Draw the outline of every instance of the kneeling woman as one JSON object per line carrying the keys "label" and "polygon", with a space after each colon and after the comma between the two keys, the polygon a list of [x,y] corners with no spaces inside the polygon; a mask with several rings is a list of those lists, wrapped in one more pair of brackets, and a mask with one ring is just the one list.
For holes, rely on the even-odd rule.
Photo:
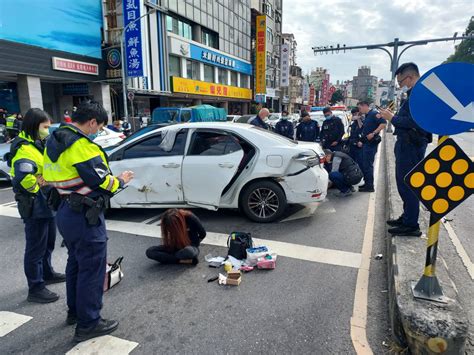
{"label": "kneeling woman", "polygon": [[150,247],[146,252],[147,257],[164,264],[182,263],[185,264],[198,264],[198,259],[200,242],[205,238],[206,232],[200,221],[192,212],[180,209],[169,209],[163,215],[161,219],[161,223],[162,245],[158,246]]}

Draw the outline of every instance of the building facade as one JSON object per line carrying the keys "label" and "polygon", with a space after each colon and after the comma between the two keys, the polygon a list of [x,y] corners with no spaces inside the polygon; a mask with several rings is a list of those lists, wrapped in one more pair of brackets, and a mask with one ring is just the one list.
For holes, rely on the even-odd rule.
{"label": "building facade", "polygon": [[255,29],[256,23],[256,17],[259,15],[266,15],[266,65],[265,69],[266,75],[266,92],[263,100],[268,108],[276,112],[281,112],[283,96],[280,89],[280,84],[281,76],[280,67],[282,36],[282,0],[251,0],[252,16],[252,32],[254,40],[257,33]]}
{"label": "building facade", "polygon": [[[105,80],[106,68],[102,56],[102,11],[101,2],[96,0],[86,0],[79,2],[71,0],[62,1],[60,5],[49,2],[33,2],[26,0],[18,0],[2,3],[2,16],[0,30],[0,52],[2,53],[0,63],[0,107],[4,107],[11,113],[20,112],[24,114],[31,107],[43,109],[50,114],[55,121],[61,121],[65,109],[71,112],[73,107],[85,100],[94,100],[103,104],[111,117],[113,109],[110,102],[109,87]],[[39,21],[38,15],[46,12],[53,21]],[[17,21],[21,18],[21,26]]]}
{"label": "building facade", "polygon": [[[155,107],[178,106],[188,106],[200,104],[209,104],[225,108],[230,113],[247,113],[252,98],[251,81],[252,70],[251,61],[251,25],[250,0],[234,1],[189,0],[185,1],[171,0],[123,0],[104,0],[108,9],[105,16],[106,40],[109,47],[120,46],[120,37],[123,27],[125,13],[125,23],[130,23],[127,5],[138,7],[140,11],[132,17],[144,16],[140,21],[140,30],[137,35],[141,52],[141,75],[133,78],[127,77],[127,91],[134,92],[133,107],[131,101],[127,100],[130,108],[138,115],[149,115]],[[121,80],[118,80],[114,88],[117,93],[117,104],[121,105]],[[127,41],[124,46],[127,54],[127,71],[131,65]],[[115,70],[114,75],[120,74]]]}
{"label": "building facade", "polygon": [[370,102],[374,102],[376,96],[377,86],[378,80],[376,76],[371,76],[371,70],[369,66],[363,66],[358,69],[358,75],[353,77],[353,84],[352,97],[358,100],[366,100]]}

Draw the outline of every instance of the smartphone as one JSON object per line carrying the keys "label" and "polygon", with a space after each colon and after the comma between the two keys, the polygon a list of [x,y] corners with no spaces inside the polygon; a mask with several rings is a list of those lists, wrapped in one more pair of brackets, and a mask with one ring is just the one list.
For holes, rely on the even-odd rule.
{"label": "smartphone", "polygon": [[382,108],[380,106],[376,105],[375,104],[376,109],[381,110]]}

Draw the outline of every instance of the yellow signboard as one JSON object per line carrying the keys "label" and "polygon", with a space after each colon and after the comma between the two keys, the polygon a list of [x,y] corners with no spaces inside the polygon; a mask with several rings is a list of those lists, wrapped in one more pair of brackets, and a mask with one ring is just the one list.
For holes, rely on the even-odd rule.
{"label": "yellow signboard", "polygon": [[247,99],[249,100],[252,99],[252,90],[245,88],[224,85],[220,84],[212,83],[189,79],[178,77],[172,76],[172,86],[173,92],[200,95],[224,97],[230,98]]}
{"label": "yellow signboard", "polygon": [[256,56],[255,79],[255,90],[256,94],[266,94],[266,15],[256,16]]}

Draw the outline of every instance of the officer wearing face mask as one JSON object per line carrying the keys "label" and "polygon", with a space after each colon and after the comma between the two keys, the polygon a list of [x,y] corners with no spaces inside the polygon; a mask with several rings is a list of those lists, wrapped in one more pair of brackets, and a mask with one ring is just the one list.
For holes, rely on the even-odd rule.
{"label": "officer wearing face mask", "polygon": [[296,135],[296,139],[300,141],[312,142],[316,142],[319,136],[320,130],[317,121],[312,120],[310,114],[305,111],[301,113],[302,122],[297,126]]}
{"label": "officer wearing face mask", "polygon": [[392,227],[388,231],[393,235],[418,237],[422,234],[419,228],[418,220],[419,216],[419,200],[404,182],[404,177],[424,158],[427,146],[432,140],[432,134],[425,131],[419,127],[413,119],[410,110],[409,103],[411,91],[414,86],[420,77],[418,66],[414,63],[405,63],[400,66],[395,73],[398,83],[407,94],[407,98],[401,105],[399,111],[395,114],[388,110],[384,109],[380,109],[380,113],[382,117],[391,122],[395,128],[394,134],[397,138],[395,146],[396,170],[396,178],[397,186],[400,196],[403,201],[403,213],[400,217],[387,221],[387,224]]}
{"label": "officer wearing face mask", "polygon": [[333,151],[340,151],[342,147],[342,138],[344,135],[344,125],[341,120],[341,119],[333,115],[331,109],[327,107],[323,109],[323,113],[325,117],[325,120],[322,125],[320,138],[323,149],[329,149]]}
{"label": "officer wearing face mask", "polygon": [[87,102],[79,105],[72,115],[72,123],[61,125],[48,139],[44,156],[44,179],[57,189],[59,197],[53,204],[58,208],[57,223],[68,250],[68,258],[66,270],[66,283],[68,314],[66,324],[77,324],[74,339],[78,342],[113,332],[118,326],[118,321],[102,319],[100,315],[106,266],[107,237],[104,216],[104,211],[111,196],[129,182],[133,177],[133,172],[127,170],[117,177],[113,176],[109,168],[107,156],[100,146],[93,142],[99,131],[108,121],[107,111],[97,102]]}
{"label": "officer wearing face mask", "polygon": [[294,129],[293,124],[292,122],[288,120],[288,112],[286,111],[282,111],[282,115],[280,120],[276,123],[275,128],[275,133],[277,133],[290,139],[294,139]]}
{"label": "officer wearing face mask", "polygon": [[8,157],[8,163],[11,168],[12,183],[19,212],[25,226],[25,233],[26,241],[24,257],[24,270],[29,287],[27,301],[39,303],[50,303],[59,299],[59,295],[47,289],[46,285],[65,281],[65,275],[55,272],[51,263],[51,255],[54,249],[56,237],[56,226],[54,214],[48,206],[47,200],[51,187],[47,185],[43,177],[43,163],[44,141],[49,134],[49,128],[51,120],[48,114],[39,108],[29,109],[24,118],[22,129],[11,145]]}

